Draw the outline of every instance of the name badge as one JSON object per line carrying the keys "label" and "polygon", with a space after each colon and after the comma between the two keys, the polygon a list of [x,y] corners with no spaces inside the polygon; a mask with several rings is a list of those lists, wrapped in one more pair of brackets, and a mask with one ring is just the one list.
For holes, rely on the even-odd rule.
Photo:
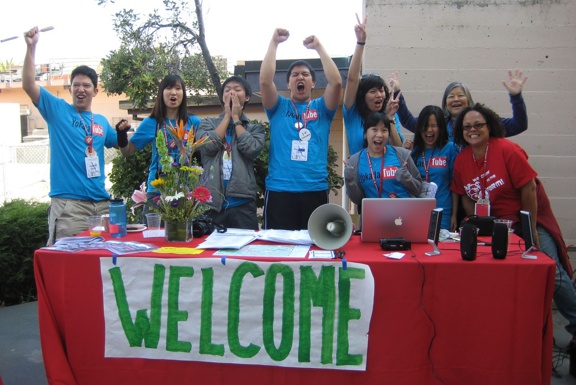
{"label": "name badge", "polygon": [[[93,178],[101,176],[100,172],[99,159],[97,155],[93,155],[95,156],[89,156],[85,157],[85,161],[87,176],[89,178]],[[95,150],[93,153],[96,154]]]}
{"label": "name badge", "polygon": [[307,161],[308,153],[308,141],[293,140],[292,143],[291,156],[291,160],[296,161]]}

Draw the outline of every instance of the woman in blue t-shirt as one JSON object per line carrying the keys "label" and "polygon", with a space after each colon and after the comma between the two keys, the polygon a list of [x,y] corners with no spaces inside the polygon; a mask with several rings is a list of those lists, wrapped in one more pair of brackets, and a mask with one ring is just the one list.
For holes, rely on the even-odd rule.
{"label": "woman in blue t-shirt", "polygon": [[[450,185],[452,178],[454,161],[458,153],[458,148],[449,138],[442,109],[437,106],[430,105],[423,108],[419,115],[416,126],[414,138],[414,148],[412,152],[412,158],[424,182],[424,189],[429,189],[428,197],[436,198],[438,208],[443,208],[441,228],[454,231],[457,226],[457,218],[458,196],[450,191]],[[432,183],[436,186],[428,186]]]}

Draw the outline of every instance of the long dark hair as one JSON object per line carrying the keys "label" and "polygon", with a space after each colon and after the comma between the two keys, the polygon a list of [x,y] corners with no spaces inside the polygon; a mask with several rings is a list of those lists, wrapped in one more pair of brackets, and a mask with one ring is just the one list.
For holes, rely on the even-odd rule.
{"label": "long dark hair", "polygon": [[481,114],[486,121],[487,127],[489,131],[489,136],[501,138],[505,137],[505,129],[501,119],[497,113],[480,103],[477,103],[471,107],[467,107],[461,111],[457,118],[454,133],[454,142],[460,145],[467,145],[463,135],[463,121],[466,114],[471,111],[475,111]]}
{"label": "long dark hair", "polygon": [[363,119],[367,119],[368,115],[374,111],[370,111],[366,103],[365,97],[369,90],[375,88],[380,89],[384,88],[385,95],[382,107],[379,112],[384,112],[390,96],[389,90],[386,84],[382,78],[378,75],[374,74],[370,74],[365,77],[361,78],[356,95],[355,103],[359,114]]}
{"label": "long dark hair", "polygon": [[163,99],[163,93],[166,88],[174,87],[177,83],[181,85],[183,93],[183,98],[182,102],[178,108],[178,120],[186,124],[189,116],[187,109],[187,95],[185,81],[178,75],[172,74],[166,76],[160,83],[155,103],[151,113],[149,117],[156,119],[157,122],[163,122],[166,116],[167,109]]}
{"label": "long dark hair", "polygon": [[444,113],[440,107],[432,105],[428,105],[422,109],[418,117],[414,135],[414,148],[412,153],[413,158],[416,159],[425,148],[425,144],[421,134],[427,130],[428,122],[430,116],[435,116],[437,121],[438,129],[438,137],[435,146],[438,148],[443,148],[448,143],[449,139]]}

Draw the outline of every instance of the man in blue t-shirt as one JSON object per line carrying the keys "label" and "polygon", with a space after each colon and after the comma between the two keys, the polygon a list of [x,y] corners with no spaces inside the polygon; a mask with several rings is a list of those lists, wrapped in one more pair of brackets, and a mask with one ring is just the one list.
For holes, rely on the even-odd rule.
{"label": "man in blue t-shirt", "polygon": [[80,66],[72,71],[70,92],[73,100],[72,104],[54,96],[35,82],[35,53],[39,35],[39,28],[35,27],[24,33],[27,46],[23,69],[23,88],[48,124],[51,157],[50,168],[50,191],[51,203],[48,217],[49,231],[48,245],[53,244],[56,239],[75,235],[88,229],[87,217],[107,214],[110,196],[105,187],[104,148],[116,147],[117,142],[116,133],[103,115],[95,114],[91,111],[92,100],[98,93],[98,75],[91,67]]}
{"label": "man in blue t-shirt", "polygon": [[266,188],[264,214],[264,229],[306,230],[310,214],[318,207],[328,202],[329,191],[327,161],[330,126],[340,102],[342,80],[336,65],[327,53],[317,37],[312,35],[306,38],[303,43],[306,48],[315,50],[319,54],[325,76],[328,83],[322,97],[312,100],[312,91],[315,86],[315,71],[308,62],[299,60],[290,65],[287,75],[287,83],[291,98],[280,96],[274,83],[274,75],[276,71],[276,53],[279,44],[285,42],[289,36],[289,31],[282,29],[275,29],[266,54],[261,66],[260,83],[262,102],[270,122],[270,141],[268,173],[266,180]]}

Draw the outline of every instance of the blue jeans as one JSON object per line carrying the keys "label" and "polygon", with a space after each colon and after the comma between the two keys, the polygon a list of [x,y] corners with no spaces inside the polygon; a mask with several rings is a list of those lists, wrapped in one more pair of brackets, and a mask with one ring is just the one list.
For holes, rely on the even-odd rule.
{"label": "blue jeans", "polygon": [[572,335],[576,334],[576,290],[574,285],[566,271],[560,263],[557,247],[551,235],[541,226],[537,226],[537,228],[540,244],[540,250],[546,254],[554,260],[556,265],[555,284],[555,289],[553,298],[559,311],[570,323],[565,328]]}

